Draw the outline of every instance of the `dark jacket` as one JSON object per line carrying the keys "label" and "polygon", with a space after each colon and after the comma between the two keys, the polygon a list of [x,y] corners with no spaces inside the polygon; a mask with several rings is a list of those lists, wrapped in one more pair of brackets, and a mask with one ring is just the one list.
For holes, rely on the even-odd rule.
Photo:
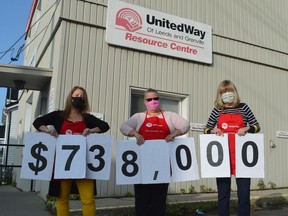
{"label": "dark jacket", "polygon": [[[60,134],[60,131],[64,121],[63,112],[64,111],[54,111],[52,112],[47,114],[39,117],[34,120],[33,125],[38,131],[41,125],[53,125],[58,134]],[[110,129],[109,124],[105,122],[90,114],[86,114],[84,117],[84,121],[87,128],[93,128],[97,127],[101,129],[101,133],[103,133],[109,130]],[[60,184],[60,180],[56,180],[52,177],[51,182],[50,180],[48,195],[55,197],[59,197]],[[75,183],[73,183],[71,191],[71,194],[77,194],[79,193],[77,187]],[[95,183],[94,192],[96,196],[96,185]]]}

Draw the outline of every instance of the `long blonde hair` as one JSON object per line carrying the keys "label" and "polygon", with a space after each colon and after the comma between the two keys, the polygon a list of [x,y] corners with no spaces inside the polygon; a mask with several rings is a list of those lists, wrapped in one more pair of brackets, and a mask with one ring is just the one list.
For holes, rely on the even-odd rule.
{"label": "long blonde hair", "polygon": [[238,106],[240,102],[240,98],[236,87],[232,81],[228,80],[223,80],[219,85],[217,89],[216,98],[214,102],[215,107],[221,109],[222,109],[224,108],[224,104],[221,98],[221,94],[227,92],[225,91],[230,91],[234,92],[235,95],[233,103],[236,106]]}

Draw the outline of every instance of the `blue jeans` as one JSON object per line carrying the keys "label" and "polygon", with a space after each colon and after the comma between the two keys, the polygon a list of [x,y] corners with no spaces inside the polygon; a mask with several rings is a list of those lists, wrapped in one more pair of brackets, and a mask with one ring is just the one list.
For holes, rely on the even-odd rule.
{"label": "blue jeans", "polygon": [[[236,178],[237,189],[238,203],[238,216],[250,216],[250,189],[251,179],[249,178]],[[230,202],[231,182],[231,178],[216,178],[218,191],[218,215],[221,216],[230,216]]]}

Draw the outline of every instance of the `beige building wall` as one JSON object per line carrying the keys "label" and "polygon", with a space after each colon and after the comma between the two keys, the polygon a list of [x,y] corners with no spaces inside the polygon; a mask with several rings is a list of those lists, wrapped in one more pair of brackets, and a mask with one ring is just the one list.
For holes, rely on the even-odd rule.
{"label": "beige building wall", "polygon": [[[249,105],[261,125],[265,141],[265,182],[267,186],[270,181],[274,183],[279,187],[286,187],[288,183],[286,166],[287,162],[288,139],[276,137],[276,131],[288,131],[287,97],[288,69],[287,57],[288,51],[287,38],[288,33],[287,24],[288,16],[284,9],[288,7],[288,2],[284,0],[273,1],[267,0],[254,0],[250,1],[224,0],[219,1],[203,0],[189,0],[177,1],[167,0],[125,1],[133,4],[211,25],[213,30],[213,64],[209,65],[115,46],[108,45],[105,40],[107,1],[85,0],[70,0],[60,1],[42,0],[41,10],[39,13],[43,15],[38,24],[32,27],[30,36],[25,43],[30,45],[25,54],[25,64],[53,68],[53,77],[50,85],[42,92],[27,91],[18,105],[24,107],[28,98],[32,96],[32,119],[47,112],[63,108],[66,96],[74,85],[79,85],[85,87],[88,93],[92,112],[104,113],[104,120],[110,124],[111,128],[108,134],[113,135],[114,139],[126,139],[119,131],[119,125],[129,117],[131,94],[131,88],[155,88],[165,93],[179,94],[185,101],[182,111],[187,119],[192,123],[200,123],[205,124],[212,109],[217,86],[224,79],[231,79],[236,85],[242,101]],[[133,191],[132,185],[115,186],[115,141],[110,181],[97,181],[98,191],[98,196],[118,196]],[[179,193],[182,188],[187,192],[192,184],[199,193],[202,184],[209,188],[216,189],[215,179],[203,179],[196,181],[170,184],[169,193]],[[195,138],[198,163],[200,164],[199,145],[199,136],[200,132],[191,130],[188,135]],[[256,190],[259,179],[253,179],[251,188]],[[25,112],[19,108],[19,116],[25,122]],[[45,194],[47,187],[42,188],[40,193]],[[33,23],[37,20],[34,14]],[[274,143],[276,148],[269,147]]]}

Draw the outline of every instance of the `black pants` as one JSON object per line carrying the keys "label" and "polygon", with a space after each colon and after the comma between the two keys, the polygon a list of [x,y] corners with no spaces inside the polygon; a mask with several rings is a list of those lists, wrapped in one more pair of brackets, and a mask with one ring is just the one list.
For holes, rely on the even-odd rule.
{"label": "black pants", "polygon": [[[238,211],[237,215],[240,216],[250,216],[250,189],[251,179],[249,178],[236,178],[237,189],[238,203]],[[230,208],[230,200],[231,182],[231,178],[217,178],[216,181],[217,181],[218,195],[218,215],[221,216],[229,216],[230,214],[229,210]]]}
{"label": "black pants", "polygon": [[134,185],[135,195],[135,206],[136,216],[165,216],[166,201],[168,189],[169,184],[136,184]]}

